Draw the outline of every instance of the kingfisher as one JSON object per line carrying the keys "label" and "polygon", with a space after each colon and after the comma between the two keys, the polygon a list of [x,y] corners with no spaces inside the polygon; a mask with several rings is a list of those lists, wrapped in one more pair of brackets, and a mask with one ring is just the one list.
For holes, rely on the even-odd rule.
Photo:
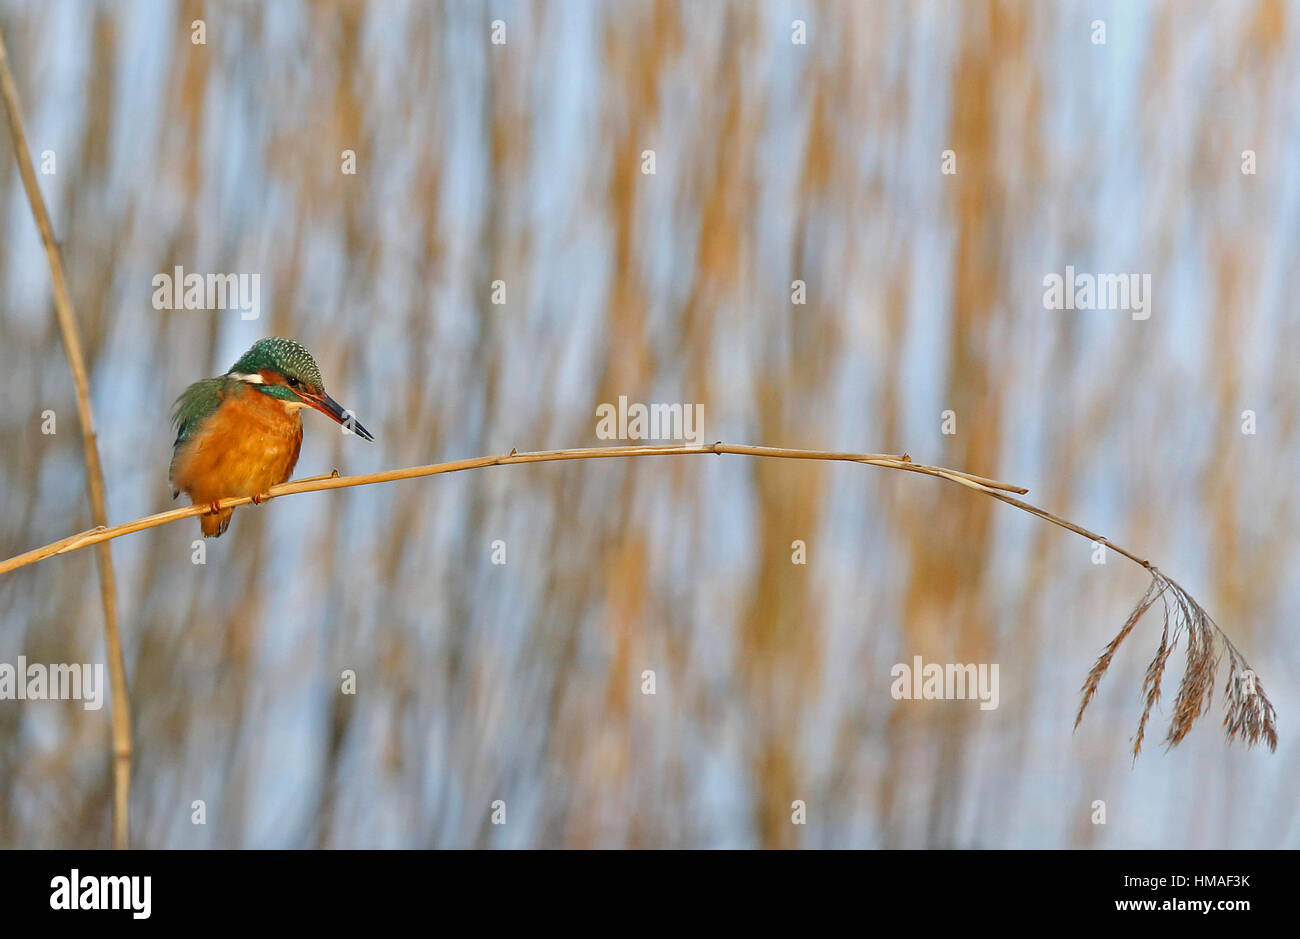
{"label": "kingfisher", "polygon": [[169,473],[174,499],[183,491],[194,505],[208,505],[209,513],[199,516],[203,537],[218,537],[227,530],[234,508],[219,508],[218,501],[230,497],[251,497],[255,505],[265,498],[270,487],[288,481],[298,459],[303,435],[300,410],[305,407],[316,409],[369,442],[375,438],[325,391],[317,363],[305,347],[291,339],[274,337],[258,340],[225,374],[193,383],[178,397],[173,418],[177,431]]}

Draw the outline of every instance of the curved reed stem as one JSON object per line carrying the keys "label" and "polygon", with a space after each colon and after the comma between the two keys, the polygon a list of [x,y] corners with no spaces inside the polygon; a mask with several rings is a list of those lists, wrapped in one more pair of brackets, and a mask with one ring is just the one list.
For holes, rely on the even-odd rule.
{"label": "curved reed stem", "polygon": [[[594,459],[684,455],[735,454],[774,458],[857,462],[944,478],[999,497],[1005,492],[1026,493],[1027,489],[961,471],[913,463],[908,455],[867,454],[734,445],[719,443],[702,446],[634,446],[518,452],[351,476],[340,476],[336,473],[290,481],[270,488],[267,498],[317,491],[347,488],[437,475],[498,465]],[[96,527],[0,562],[0,575],[41,560],[111,540],[118,537],[210,512],[211,506],[201,505],[174,509],[111,527]],[[252,503],[251,497],[233,497],[219,500],[219,509],[230,508]],[[1049,520],[1072,527],[1047,513],[1027,507]]]}
{"label": "curved reed stem", "polygon": [[[629,446],[511,453],[344,477],[334,473],[292,481],[270,488],[268,498],[308,492],[347,488],[501,465],[631,457],[731,454],[768,458],[853,462],[941,478],[995,498],[1070,531],[1104,545],[1150,571],[1153,581],[1145,596],[1095,664],[1083,686],[1076,728],[1117,648],[1156,599],[1173,597],[1176,628],[1171,641],[1168,629],[1169,606],[1166,610],[1166,634],[1144,681],[1146,704],[1134,744],[1134,757],[1140,749],[1149,713],[1159,696],[1159,677],[1180,634],[1189,636],[1188,662],[1175,705],[1175,714],[1166,741],[1171,747],[1181,741],[1194,721],[1207,706],[1220,648],[1227,652],[1232,668],[1226,694],[1228,709],[1225,724],[1229,740],[1241,738],[1250,746],[1262,739],[1276,750],[1275,712],[1248,663],[1204,610],[1177,584],[1140,556],[1085,528],[1008,494],[1026,494],[1022,487],[953,469],[913,463],[909,455],[869,454],[724,444],[720,442],[703,446]],[[193,506],[168,511],[115,526],[91,529],[0,562],[0,575],[43,559],[211,511],[210,506]],[[218,509],[251,503],[249,496],[219,500]]]}

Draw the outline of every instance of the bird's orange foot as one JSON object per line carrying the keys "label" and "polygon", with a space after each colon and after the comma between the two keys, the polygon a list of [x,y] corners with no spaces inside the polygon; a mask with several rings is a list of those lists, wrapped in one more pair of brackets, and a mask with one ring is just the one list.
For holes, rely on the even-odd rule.
{"label": "bird's orange foot", "polygon": [[209,504],[209,512],[214,515],[218,514],[222,511],[221,509],[219,500],[215,500]]}
{"label": "bird's orange foot", "polygon": [[254,505],[259,505],[263,502],[271,498],[269,491],[264,493],[256,494],[251,497],[251,500]]}

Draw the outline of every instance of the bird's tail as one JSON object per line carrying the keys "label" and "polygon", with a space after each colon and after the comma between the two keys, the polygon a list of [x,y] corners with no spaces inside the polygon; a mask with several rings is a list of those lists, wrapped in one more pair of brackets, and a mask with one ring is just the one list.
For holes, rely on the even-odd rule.
{"label": "bird's tail", "polygon": [[202,533],[204,537],[213,538],[218,537],[225,532],[229,524],[234,508],[227,508],[216,514],[204,514],[199,516]]}

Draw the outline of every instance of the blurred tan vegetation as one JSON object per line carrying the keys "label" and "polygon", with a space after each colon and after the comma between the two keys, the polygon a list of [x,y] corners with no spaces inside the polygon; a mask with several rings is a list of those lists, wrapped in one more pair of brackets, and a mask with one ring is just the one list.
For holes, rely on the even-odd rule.
{"label": "blurred tan vegetation", "polygon": [[[361,472],[511,450],[595,445],[595,406],[618,400],[704,403],[707,441],[901,453],[1030,486],[1032,499],[1151,557],[1196,594],[1267,680],[1283,726],[1277,754],[1226,747],[1212,716],[1176,750],[1128,758],[1155,621],[1119,656],[1077,734],[1069,732],[1083,675],[1147,584],[1144,572],[1115,556],[1096,566],[1088,542],[953,485],[858,467],[720,457],[519,466],[290,499],[236,511],[230,532],[191,563],[197,524],[176,524],[112,542],[134,712],[133,844],[144,847],[576,846],[969,847],[1294,847],[1300,844],[1296,587],[1300,318],[1287,291],[1300,237],[1300,8],[1287,2],[1054,4],[1028,3],[110,3],[1,1],[0,14],[36,154],[53,149],[58,171],[41,179],[63,247],[88,356],[112,522],[169,508],[170,404],[189,381],[224,371],[259,336],[292,335],[316,353],[329,389],[377,435],[370,446],[309,415],[299,474]],[[0,152],[0,557],[89,527],[73,395],[51,311],[48,276],[6,138]],[[107,715],[70,702],[0,702],[0,847],[106,845],[111,804]],[[0,578],[0,662],[104,661],[93,554],[77,552]],[[999,662],[1002,706],[891,700],[889,668],[918,654],[927,662]],[[1152,274],[1152,317],[1043,309],[1042,279],[1071,263],[1081,270]],[[151,277],[174,268],[262,274],[262,314],[152,309]],[[808,21],[808,44],[791,44],[792,19]],[[338,693],[343,670],[356,670],[358,694]],[[790,824],[793,800],[807,803],[807,826]],[[506,20],[506,45],[488,42],[495,18]],[[791,564],[793,540],[808,543],[808,564]],[[507,825],[489,823],[495,799],[507,802]],[[1240,172],[1244,149],[1258,153],[1258,174]],[[1107,825],[1090,824],[1094,800],[1107,802]],[[807,283],[807,304],[791,304],[791,281]],[[194,799],[206,802],[207,825],[190,824]],[[357,174],[339,172],[344,149],[356,151]],[[1240,433],[1245,409],[1258,414],[1258,434]],[[1095,18],[1107,20],[1107,44],[1090,41]],[[957,175],[939,173],[945,149],[956,152]],[[956,412],[957,434],[940,433],[942,411]]]}

